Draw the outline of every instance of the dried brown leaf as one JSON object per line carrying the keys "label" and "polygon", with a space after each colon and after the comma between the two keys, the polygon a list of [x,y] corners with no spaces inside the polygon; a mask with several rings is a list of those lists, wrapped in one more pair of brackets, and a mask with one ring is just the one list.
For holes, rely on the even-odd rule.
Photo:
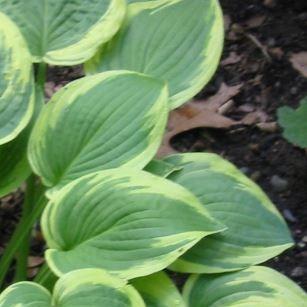
{"label": "dried brown leaf", "polygon": [[223,66],[232,65],[237,63],[241,61],[242,57],[243,56],[239,55],[235,52],[230,52],[229,56],[222,61],[221,64]]}
{"label": "dried brown leaf", "polygon": [[235,121],[220,114],[222,106],[226,103],[233,97],[239,93],[242,84],[234,86],[229,86],[223,83],[218,91],[215,95],[204,101],[197,101],[199,102],[192,101],[182,107],[171,112],[170,115],[168,125],[168,129],[166,133],[161,147],[158,153],[158,156],[164,156],[175,152],[175,150],[171,147],[170,142],[173,137],[181,133],[192,129],[204,127],[211,128],[228,128],[239,123],[240,122]]}
{"label": "dried brown leaf", "polygon": [[248,29],[249,28],[254,28],[258,27],[262,25],[266,18],[266,16],[264,15],[258,15],[254,16],[247,20],[245,23]]}
{"label": "dried brown leaf", "polygon": [[306,78],[307,78],[307,51],[303,51],[295,54],[292,54],[290,58],[290,62],[292,63],[293,68],[294,68],[298,71]]}
{"label": "dried brown leaf", "polygon": [[245,115],[241,121],[242,124],[247,125],[251,125],[259,123],[265,123],[268,119],[269,118],[267,114],[263,111],[258,109],[258,110],[248,113],[246,116]]}
{"label": "dried brown leaf", "polygon": [[29,256],[28,259],[28,268],[34,268],[39,266],[44,263],[44,259],[43,257]]}

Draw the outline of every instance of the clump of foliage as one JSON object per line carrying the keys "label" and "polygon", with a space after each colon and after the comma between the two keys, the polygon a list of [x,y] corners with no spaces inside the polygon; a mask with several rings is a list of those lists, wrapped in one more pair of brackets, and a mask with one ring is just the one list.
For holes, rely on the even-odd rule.
{"label": "clump of foliage", "polygon": [[286,106],[279,108],[278,113],[278,120],[280,125],[284,130],[284,136],[287,140],[295,145],[303,148],[307,148],[307,97],[301,100],[300,105],[296,110]]}
{"label": "clump of foliage", "polygon": [[[181,105],[191,98],[210,80],[219,62],[223,44],[223,25],[221,8],[216,0],[158,0],[152,1],[98,0],[92,1],[70,0],[42,1],[28,0],[0,1],[0,159],[0,197],[12,192],[26,180],[25,202],[21,219],[1,258],[0,281],[2,286],[12,261],[16,260],[14,282],[0,296],[0,306],[136,306],[238,306],[243,304],[249,306],[303,306],[306,299],[304,292],[289,279],[270,269],[256,265],[276,256],[294,244],[284,220],[264,192],[233,165],[217,155],[204,153],[178,154],[158,160],[154,159],[165,130],[169,111]],[[69,84],[57,92],[48,103],[44,105],[43,92],[47,65],[72,65],[84,63],[87,76]],[[30,233],[38,218],[47,244],[44,265],[33,281],[25,281]],[[175,272],[192,273],[185,286],[182,295],[165,272],[166,268]]]}

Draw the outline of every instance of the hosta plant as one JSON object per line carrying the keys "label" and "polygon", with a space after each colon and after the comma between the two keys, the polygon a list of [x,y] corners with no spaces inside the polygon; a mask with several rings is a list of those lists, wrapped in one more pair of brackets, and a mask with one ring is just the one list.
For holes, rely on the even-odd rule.
{"label": "hosta plant", "polygon": [[[221,10],[217,0],[99,0],[91,1],[65,0],[22,0],[8,1],[0,0],[0,197],[9,194],[26,181],[22,217],[1,257],[0,270],[1,287],[8,286],[0,296],[0,307],[23,306],[217,306],[256,306],[256,301],[271,306],[304,306],[306,297],[303,290],[273,270],[256,266],[291,247],[293,242],[285,221],[262,190],[231,164],[217,155],[201,153],[175,155],[158,160],[154,158],[162,140],[170,110],[180,106],[195,95],[211,78],[218,64],[223,44],[223,24]],[[83,63],[87,76],[70,83],[61,89],[45,104],[43,95],[47,65],[71,65]],[[27,281],[27,262],[31,230],[38,220],[46,243],[45,263],[33,281]],[[187,281],[182,295],[165,270],[193,274]]]}

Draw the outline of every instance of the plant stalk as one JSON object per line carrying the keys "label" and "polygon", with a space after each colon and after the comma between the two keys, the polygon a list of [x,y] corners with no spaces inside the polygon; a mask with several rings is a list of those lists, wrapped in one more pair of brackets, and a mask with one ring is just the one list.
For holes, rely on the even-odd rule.
{"label": "plant stalk", "polygon": [[46,80],[47,66],[47,64],[42,62],[38,64],[38,68],[36,78],[36,82],[40,87],[43,91],[44,93],[44,89]]}
{"label": "plant stalk", "polygon": [[16,253],[26,239],[34,224],[40,216],[47,203],[47,200],[43,194],[37,202],[30,215],[29,215],[18,224],[13,235],[6,248],[1,258],[0,271],[0,286],[2,286],[6,275],[12,261]]}
{"label": "plant stalk", "polygon": [[38,273],[34,279],[34,283],[35,282],[41,285],[47,289],[48,289],[51,293],[54,286],[54,285],[58,279],[58,277],[53,274],[53,273],[48,266],[47,263],[44,263],[42,267],[40,269]]}

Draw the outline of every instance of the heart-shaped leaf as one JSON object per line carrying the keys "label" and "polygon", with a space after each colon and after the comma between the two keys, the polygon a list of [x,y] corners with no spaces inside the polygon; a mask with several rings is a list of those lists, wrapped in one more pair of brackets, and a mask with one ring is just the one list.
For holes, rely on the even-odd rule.
{"label": "heart-shaped leaf", "polygon": [[35,109],[31,121],[27,127],[23,130],[17,138],[10,142],[0,146],[0,197],[10,193],[20,186],[25,179],[31,174],[31,169],[27,157],[27,148],[29,136],[31,131],[33,127],[34,122],[43,106],[43,97],[41,92],[38,88],[36,91],[35,105]]}
{"label": "heart-shaped leaf", "polygon": [[37,307],[51,307],[55,306],[68,307],[82,307],[86,306],[95,307],[109,306],[116,307],[146,307],[139,293],[131,286],[127,285],[126,281],[122,280],[110,275],[105,271],[97,269],[85,269],[74,271],[63,276],[57,281],[52,295],[44,288],[37,284],[32,282],[22,282],[14,284],[5,290],[0,296],[0,307],[26,306]]}
{"label": "heart-shaped leaf", "polygon": [[128,279],[151,274],[166,267],[202,238],[207,235],[224,230],[224,226],[216,223],[193,195],[182,187],[167,180],[142,171],[130,170],[126,168],[118,168],[88,175],[76,180],[54,194],[42,217],[42,225],[44,236],[50,249],[46,253],[47,262],[52,271],[58,276],[73,270],[92,267],[101,268]]}
{"label": "heart-shaped leaf", "polygon": [[32,64],[29,52],[23,39],[18,29],[12,21],[6,16],[0,12],[0,145],[7,143],[15,138],[27,125],[33,113],[34,101],[34,92],[32,72]]}
{"label": "heart-shaped leaf", "polygon": [[283,127],[284,131],[283,136],[292,143],[303,148],[307,148],[307,96],[301,102],[300,106],[295,110],[289,107],[285,106],[278,109],[278,114],[279,124]]}
{"label": "heart-shaped leaf", "polygon": [[260,188],[230,163],[214,154],[195,153],[191,154],[178,154],[165,159],[167,163],[172,164],[183,169],[170,174],[168,178],[184,186],[196,196],[215,219],[229,227],[225,232],[206,237],[180,258],[171,268],[177,271],[195,273],[216,273],[242,269],[249,266],[263,262],[279,254],[293,244],[290,233],[285,222],[272,203]]}
{"label": "heart-shaped leaf", "polygon": [[181,295],[176,287],[170,278],[163,272],[159,272],[154,274],[136,279],[131,281],[132,284],[136,289],[142,296],[145,302],[147,307],[184,307],[186,306]]}
{"label": "heart-shaped leaf", "polygon": [[12,1],[0,0],[0,10],[8,15],[19,27],[26,40],[33,57],[33,61],[38,62],[44,61],[50,64],[65,65],[72,65],[81,63],[90,58],[96,52],[99,45],[109,40],[118,30],[124,17],[126,8],[125,0],[93,0],[89,1],[79,0],[46,0],[42,1],[32,0],[16,0]]}
{"label": "heart-shaped leaf", "polygon": [[306,307],[307,297],[303,290],[288,278],[270,268],[255,266],[239,272],[215,275],[192,275],[187,282],[183,292],[184,298],[188,306],[193,307],[213,307],[217,306],[222,307],[284,307]]}
{"label": "heart-shaped leaf", "polygon": [[148,163],[155,154],[161,142],[165,127],[168,113],[167,104],[168,97],[166,87],[161,82],[137,73],[121,71],[114,71],[80,79],[70,84],[57,93],[42,112],[35,126],[30,139],[29,150],[29,157],[33,170],[42,178],[44,183],[50,187],[57,185],[61,186],[81,176],[95,171],[122,166],[131,166],[141,169]]}
{"label": "heart-shaped leaf", "polygon": [[144,73],[166,81],[169,86],[171,108],[175,108],[186,102],[202,89],[205,84],[209,81],[216,69],[220,58],[223,44],[223,20],[221,10],[217,0],[160,0],[140,2],[129,5],[126,19],[122,28],[111,42],[103,46],[100,50],[85,66],[87,73],[93,73],[115,69],[125,69]]}

